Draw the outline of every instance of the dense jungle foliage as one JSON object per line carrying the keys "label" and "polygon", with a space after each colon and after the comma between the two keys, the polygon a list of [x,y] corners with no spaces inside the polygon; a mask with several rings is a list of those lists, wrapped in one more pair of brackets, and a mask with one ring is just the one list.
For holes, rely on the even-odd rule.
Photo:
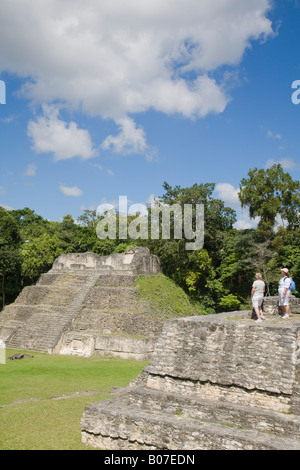
{"label": "dense jungle foliage", "polygon": [[[225,206],[224,202],[212,196],[215,187],[214,183],[196,184],[188,188],[172,187],[167,183],[163,184],[164,193],[159,199],[161,205],[204,204],[205,233],[203,249],[192,251],[186,251],[186,238],[176,239],[171,229],[171,238],[151,240],[150,236],[135,240],[119,238],[118,229],[116,239],[99,239],[96,232],[97,225],[105,216],[87,209],[75,221],[71,215],[66,215],[60,223],[46,220],[28,208],[8,211],[0,207],[0,308],[13,301],[24,286],[34,284],[41,274],[48,271],[57,257],[63,253],[95,252],[100,256],[127,251],[132,245],[149,247],[151,253],[158,255],[161,261],[164,274],[184,289],[191,299],[201,305],[202,311],[210,313],[249,307],[250,292],[255,273],[261,271],[267,286],[267,295],[276,295],[281,267],[288,267],[299,289],[300,283],[300,228],[299,224],[300,182],[296,181],[277,164],[266,170],[256,168],[249,171],[247,178],[243,178],[240,185],[239,198],[243,208],[248,208],[251,219],[257,217],[259,221],[256,229],[239,230],[232,228],[237,218],[234,210]],[[127,225],[137,219],[137,215],[128,216]],[[149,219],[152,207],[148,207]]]}

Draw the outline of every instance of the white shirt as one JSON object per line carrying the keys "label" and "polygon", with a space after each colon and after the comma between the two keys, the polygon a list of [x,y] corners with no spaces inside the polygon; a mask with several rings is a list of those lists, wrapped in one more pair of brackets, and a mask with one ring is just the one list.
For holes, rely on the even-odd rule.
{"label": "white shirt", "polygon": [[279,282],[279,291],[280,289],[283,293],[284,288],[289,289],[290,285],[291,285],[291,281],[290,277],[281,277],[281,278]]}
{"label": "white shirt", "polygon": [[255,282],[254,280],[252,287],[256,288],[255,289],[254,296],[263,296],[264,294],[265,287],[265,283],[261,280],[256,280]]}

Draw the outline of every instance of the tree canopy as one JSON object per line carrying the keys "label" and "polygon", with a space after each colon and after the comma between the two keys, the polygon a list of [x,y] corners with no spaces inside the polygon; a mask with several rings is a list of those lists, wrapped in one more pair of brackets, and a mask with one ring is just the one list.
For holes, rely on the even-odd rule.
{"label": "tree canopy", "polygon": [[1,294],[2,300],[1,305],[4,306],[6,302],[12,301],[18,292],[18,283],[20,275],[21,263],[20,251],[19,250],[21,242],[21,237],[17,222],[13,218],[10,214],[1,207],[0,208],[0,264]]}
{"label": "tree canopy", "polygon": [[[147,246],[153,254],[159,255],[164,273],[185,290],[192,302],[196,302],[201,305],[201,310],[208,313],[250,307],[250,291],[256,272],[261,272],[266,283],[268,294],[275,295],[280,274],[280,269],[284,266],[289,268],[298,287],[300,283],[299,182],[293,180],[289,174],[284,172],[280,165],[275,165],[269,169],[254,169],[249,171],[248,178],[242,178],[239,195],[242,206],[248,208],[250,217],[259,219],[257,229],[238,230],[234,228],[236,213],[221,200],[213,197],[215,183],[196,184],[186,188],[179,186],[172,187],[165,181],[163,185],[164,192],[157,203],[162,206],[203,204],[205,233],[203,248],[192,251],[187,250],[184,230],[181,238],[174,236],[175,214],[170,214],[170,238],[166,238],[151,239],[151,224],[148,224],[149,236],[133,240],[119,237],[119,224],[115,239],[99,239],[96,230],[97,224],[104,217],[91,210],[85,210],[76,220],[68,213],[60,223],[46,220],[29,208],[7,211],[0,207],[0,293],[2,306],[13,301],[24,286],[35,283],[41,274],[48,271],[57,257],[63,253],[80,253],[90,251],[102,256],[112,253],[126,252],[133,245]],[[128,227],[136,216],[130,215],[127,219]],[[195,209],[192,213],[192,222],[195,226]],[[148,218],[151,214],[151,207],[148,207]],[[277,221],[281,222],[280,227],[276,226]]]}
{"label": "tree canopy", "polygon": [[294,181],[288,172],[286,174],[280,164],[276,164],[266,170],[256,168],[249,171],[248,178],[242,178],[240,187],[239,198],[243,207],[249,207],[250,218],[260,217],[259,228],[262,232],[270,233],[274,227],[277,218],[280,217],[286,224],[287,228],[294,228],[299,227],[300,217],[299,219],[300,199],[300,185],[299,181]]}

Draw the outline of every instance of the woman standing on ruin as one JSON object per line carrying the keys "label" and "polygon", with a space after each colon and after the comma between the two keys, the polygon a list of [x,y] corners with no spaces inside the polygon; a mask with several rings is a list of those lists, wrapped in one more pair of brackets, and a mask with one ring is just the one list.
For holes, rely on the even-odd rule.
{"label": "woman standing on ruin", "polygon": [[265,284],[260,273],[257,273],[255,277],[256,277],[256,279],[253,284],[252,287],[251,293],[252,305],[254,309],[257,316],[257,320],[256,321],[257,323],[261,323],[264,318],[262,310],[262,305],[264,297],[265,289]]}
{"label": "woman standing on ruin", "polygon": [[283,314],[282,318],[285,319],[289,318],[289,303],[290,291],[291,279],[289,275],[289,271],[287,268],[283,268],[281,271],[282,276],[279,282],[278,295],[279,293],[279,305],[283,313]]}

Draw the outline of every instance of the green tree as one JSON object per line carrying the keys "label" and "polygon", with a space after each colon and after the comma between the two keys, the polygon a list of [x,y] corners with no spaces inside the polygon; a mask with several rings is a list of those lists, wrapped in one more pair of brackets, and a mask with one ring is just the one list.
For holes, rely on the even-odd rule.
{"label": "green tree", "polygon": [[0,269],[1,287],[2,307],[3,309],[7,301],[12,301],[18,292],[18,286],[20,279],[20,269],[21,263],[19,249],[21,241],[21,238],[17,223],[6,210],[0,207]]}
{"label": "green tree", "polygon": [[257,251],[255,247],[256,234],[255,230],[233,230],[226,234],[224,240],[223,248],[220,255],[221,257],[221,261],[217,269],[217,273],[219,281],[223,287],[223,293],[227,295],[232,294],[237,295],[240,299],[245,299],[249,296],[255,270],[255,268],[251,262],[255,258]]}
{"label": "green tree", "polygon": [[39,215],[35,213],[35,211],[26,207],[23,209],[9,211],[9,213],[17,223],[21,236],[24,241],[33,237],[39,236],[46,231],[49,230],[51,223]]}
{"label": "green tree", "polygon": [[58,239],[58,247],[61,253],[72,253],[81,252],[80,245],[80,228],[75,222],[72,216],[69,214],[63,217],[63,221],[59,224],[56,232]]}
{"label": "green tree", "polygon": [[223,239],[225,232],[231,230],[236,220],[236,214],[234,210],[225,206],[224,202],[211,196],[216,185],[212,183],[200,184],[195,184],[188,188],[181,188],[179,185],[173,188],[166,182],[162,185],[166,192],[160,199],[162,203],[170,205],[178,203],[183,207],[184,204],[192,204],[194,208],[198,204],[203,204],[204,208],[204,221],[205,227],[204,248],[208,250],[213,260],[213,264],[217,264],[219,259],[219,254],[223,243]]}
{"label": "green tree", "polygon": [[273,294],[277,292],[278,279],[280,276],[280,269],[284,267],[289,268],[291,275],[295,281],[297,289],[293,294],[299,296],[300,292],[300,227],[293,230],[289,230],[282,227],[278,230],[272,244],[272,246],[277,256],[270,261],[273,267],[273,279],[272,290]]}
{"label": "green tree", "polygon": [[[193,206],[193,224],[195,228],[196,204],[204,204],[204,223],[205,227],[204,246],[201,250],[187,251],[185,246],[187,241],[184,237],[184,230],[182,234],[183,239],[174,239],[174,217],[171,213],[171,240],[154,240],[140,241],[149,247],[150,251],[160,257],[164,273],[171,278],[195,299],[200,299],[205,309],[209,309],[214,307],[221,295],[222,286],[216,277],[216,267],[219,265],[223,246],[224,237],[227,232],[231,231],[236,218],[235,211],[225,206],[223,201],[216,199],[212,196],[215,185],[211,183],[195,185],[186,189],[179,186],[171,187],[166,181],[163,186],[165,193],[159,198],[162,205],[172,206],[178,204],[182,209],[182,214],[184,218],[184,205],[188,204]],[[184,220],[181,225],[184,229]]]}
{"label": "green tree", "polygon": [[85,209],[81,215],[77,218],[77,221],[80,226],[86,227],[90,227],[94,229],[96,229],[97,223],[99,222],[100,218],[97,214],[97,210],[93,210]]}
{"label": "green tree", "polygon": [[22,273],[23,285],[29,285],[35,282],[41,274],[48,271],[51,267],[54,261],[61,253],[58,247],[58,237],[55,235],[51,235],[47,233],[44,233],[38,237],[32,238],[22,245],[20,252],[22,263]]}
{"label": "green tree", "polygon": [[300,185],[299,181],[294,181],[289,174],[284,172],[280,164],[276,164],[266,170],[256,168],[248,172],[248,177],[241,180],[239,196],[242,207],[249,207],[250,218],[260,217],[258,228],[265,236],[269,236],[275,225],[276,217],[280,216],[290,229],[299,226],[300,192]]}

